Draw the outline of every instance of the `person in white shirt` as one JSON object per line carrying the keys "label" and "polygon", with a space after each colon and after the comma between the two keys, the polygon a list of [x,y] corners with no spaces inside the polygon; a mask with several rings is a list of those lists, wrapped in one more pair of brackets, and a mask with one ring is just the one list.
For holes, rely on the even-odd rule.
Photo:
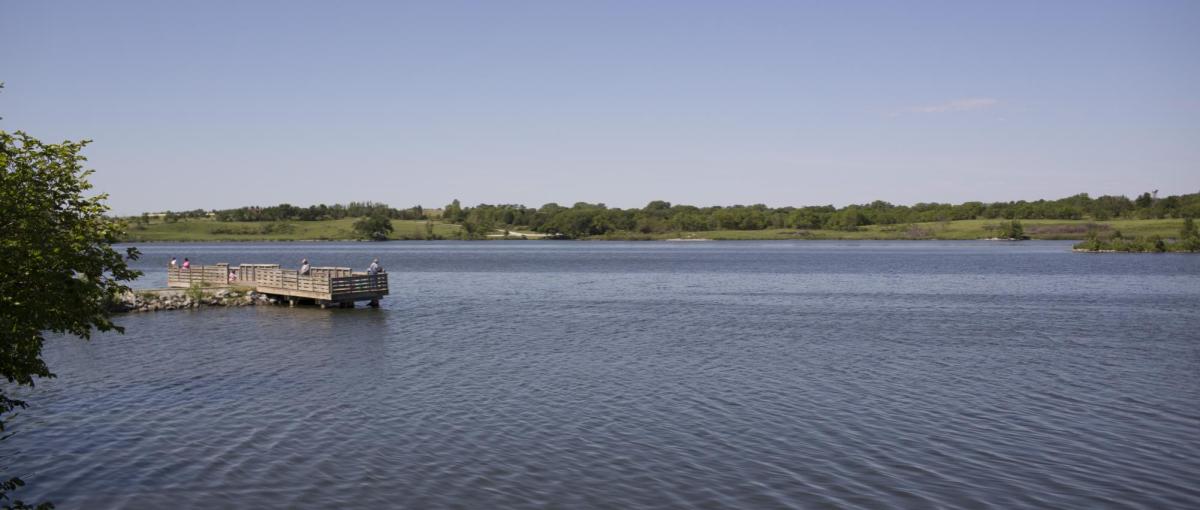
{"label": "person in white shirt", "polygon": [[[380,266],[378,258],[374,258],[372,262],[368,267],[367,272],[371,277],[371,287],[373,288],[377,286],[378,279],[377,275],[384,272],[383,268]],[[373,299],[369,301],[368,305],[372,307],[379,308],[379,300]]]}

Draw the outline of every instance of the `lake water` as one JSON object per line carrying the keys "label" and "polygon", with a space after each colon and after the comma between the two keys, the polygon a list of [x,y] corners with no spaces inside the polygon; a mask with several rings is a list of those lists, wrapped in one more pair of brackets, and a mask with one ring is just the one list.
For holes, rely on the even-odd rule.
{"label": "lake water", "polygon": [[0,462],[28,482],[25,499],[51,498],[61,508],[386,507],[435,508],[603,507],[892,508],[1200,508],[1200,256],[1075,254],[1062,242],[742,242],[684,243],[535,242],[405,243],[154,244],[143,247],[144,286],[161,286],[169,257],[190,257],[195,264],[253,262],[352,266],[361,270],[377,255],[391,275],[391,292],[379,310],[264,307],[124,315],[125,335],[49,339],[44,357],[59,377],[22,393],[33,405],[14,420]]}

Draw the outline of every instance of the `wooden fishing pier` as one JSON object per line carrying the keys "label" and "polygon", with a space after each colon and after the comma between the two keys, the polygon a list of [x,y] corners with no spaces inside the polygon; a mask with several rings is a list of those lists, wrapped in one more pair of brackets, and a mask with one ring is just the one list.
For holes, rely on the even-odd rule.
{"label": "wooden fishing pier", "polygon": [[370,274],[363,272],[355,272],[346,267],[311,267],[308,275],[300,275],[297,270],[282,269],[276,264],[244,264],[234,267],[227,264],[168,268],[168,287],[176,288],[203,287],[252,287],[256,292],[277,298],[293,306],[298,302],[309,301],[323,308],[334,306],[341,307],[353,307],[356,301],[367,301],[373,306],[378,306],[378,300],[389,293],[387,273]]}

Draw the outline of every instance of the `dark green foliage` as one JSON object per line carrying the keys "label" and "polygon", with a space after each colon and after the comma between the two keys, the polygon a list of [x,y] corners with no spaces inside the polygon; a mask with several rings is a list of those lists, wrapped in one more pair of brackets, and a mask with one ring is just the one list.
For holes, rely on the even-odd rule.
{"label": "dark green foliage", "polygon": [[856,230],[861,226],[871,224],[871,220],[859,209],[855,207],[849,207],[832,215],[829,220],[825,223],[825,227],[830,229],[851,231]]}
{"label": "dark green foliage", "polygon": [[1180,237],[1178,242],[1180,250],[1192,252],[1200,251],[1200,233],[1192,217],[1185,218],[1184,224],[1181,230]]}
{"label": "dark green foliage", "polygon": [[997,236],[1002,239],[1027,239],[1024,233],[1024,229],[1021,223],[1016,220],[1012,220],[1012,221],[1002,224]]}
{"label": "dark green foliage", "polygon": [[468,240],[485,238],[490,229],[488,225],[479,222],[472,219],[467,219],[462,221],[462,230],[460,231],[461,239]]}
{"label": "dark green foliage", "polygon": [[[427,219],[427,215],[420,205],[407,209],[395,209],[385,204],[370,202],[351,202],[346,205],[337,204],[331,205],[320,204],[307,207],[301,207],[285,204],[263,207],[255,206],[213,211],[215,218],[219,221],[312,221],[375,216],[380,215],[390,219],[407,220]],[[205,217],[209,214],[202,210],[183,213],[167,212],[167,219],[172,215],[182,218]]]}
{"label": "dark green foliage", "polygon": [[1194,223],[1190,227],[1186,221],[1179,239],[1172,242],[1157,236],[1151,236],[1143,238],[1125,238],[1118,230],[1109,236],[1105,236],[1095,231],[1089,232],[1088,239],[1073,246],[1078,250],[1153,253],[1176,252],[1191,252],[1200,251],[1200,236],[1196,233]]}
{"label": "dark green foliage", "polygon": [[461,222],[463,219],[463,211],[458,199],[454,199],[451,204],[447,205],[444,210],[442,216],[446,221],[455,222]]}
{"label": "dark green foliage", "polygon": [[394,230],[390,219],[385,215],[381,213],[377,213],[361,219],[355,222],[353,226],[355,233],[364,239],[379,241],[387,240],[389,236]]}
{"label": "dark green foliage", "polygon": [[[0,376],[17,385],[33,386],[36,378],[54,377],[40,356],[46,331],[88,338],[92,331],[123,330],[112,322],[108,305],[130,289],[124,284],[140,274],[128,268],[127,260],[137,258],[138,252],[131,247],[122,254],[111,247],[123,236],[123,225],[106,217],[105,195],[87,197],[84,193],[91,188],[80,152],[88,142],[44,144],[22,132],[10,133],[0,131],[0,268]],[[0,417],[27,404],[0,393]],[[8,492],[22,485],[20,480],[12,479],[0,486],[0,501],[8,502]],[[13,500],[11,507],[29,508],[22,503]],[[0,432],[5,422],[0,418]]]}

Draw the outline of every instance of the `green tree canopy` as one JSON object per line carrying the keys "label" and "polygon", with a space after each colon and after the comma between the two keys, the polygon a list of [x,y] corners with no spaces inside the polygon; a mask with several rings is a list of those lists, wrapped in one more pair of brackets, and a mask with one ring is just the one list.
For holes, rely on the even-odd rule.
{"label": "green tree canopy", "polygon": [[1200,251],[1200,230],[1199,232],[1193,218],[1189,217],[1185,219],[1181,230],[1179,242],[1182,249],[1191,252]]}
{"label": "green tree canopy", "polygon": [[386,216],[382,214],[374,214],[356,221],[353,226],[355,232],[362,238],[378,241],[387,240],[389,236],[393,231],[393,226],[390,219]]}
{"label": "green tree canopy", "polygon": [[[105,195],[84,196],[91,187],[81,151],[88,142],[43,143],[22,132],[8,133],[0,130],[0,303],[0,375],[12,384],[33,386],[35,378],[54,377],[41,357],[45,331],[89,338],[92,331],[123,330],[112,322],[109,305],[130,289],[124,284],[141,274],[127,267],[127,260],[137,258],[137,251],[131,247],[121,254],[111,246],[123,236],[122,224],[106,217]],[[26,403],[6,395],[0,387],[0,432],[4,426],[4,415]],[[22,484],[13,478],[0,487],[0,504],[7,503],[7,493]],[[14,501],[13,507],[22,507],[21,503]]]}
{"label": "green tree canopy", "polygon": [[1023,226],[1020,221],[1013,220],[1006,224],[1002,224],[999,232],[998,237],[1004,239],[1023,239],[1025,238]]}

